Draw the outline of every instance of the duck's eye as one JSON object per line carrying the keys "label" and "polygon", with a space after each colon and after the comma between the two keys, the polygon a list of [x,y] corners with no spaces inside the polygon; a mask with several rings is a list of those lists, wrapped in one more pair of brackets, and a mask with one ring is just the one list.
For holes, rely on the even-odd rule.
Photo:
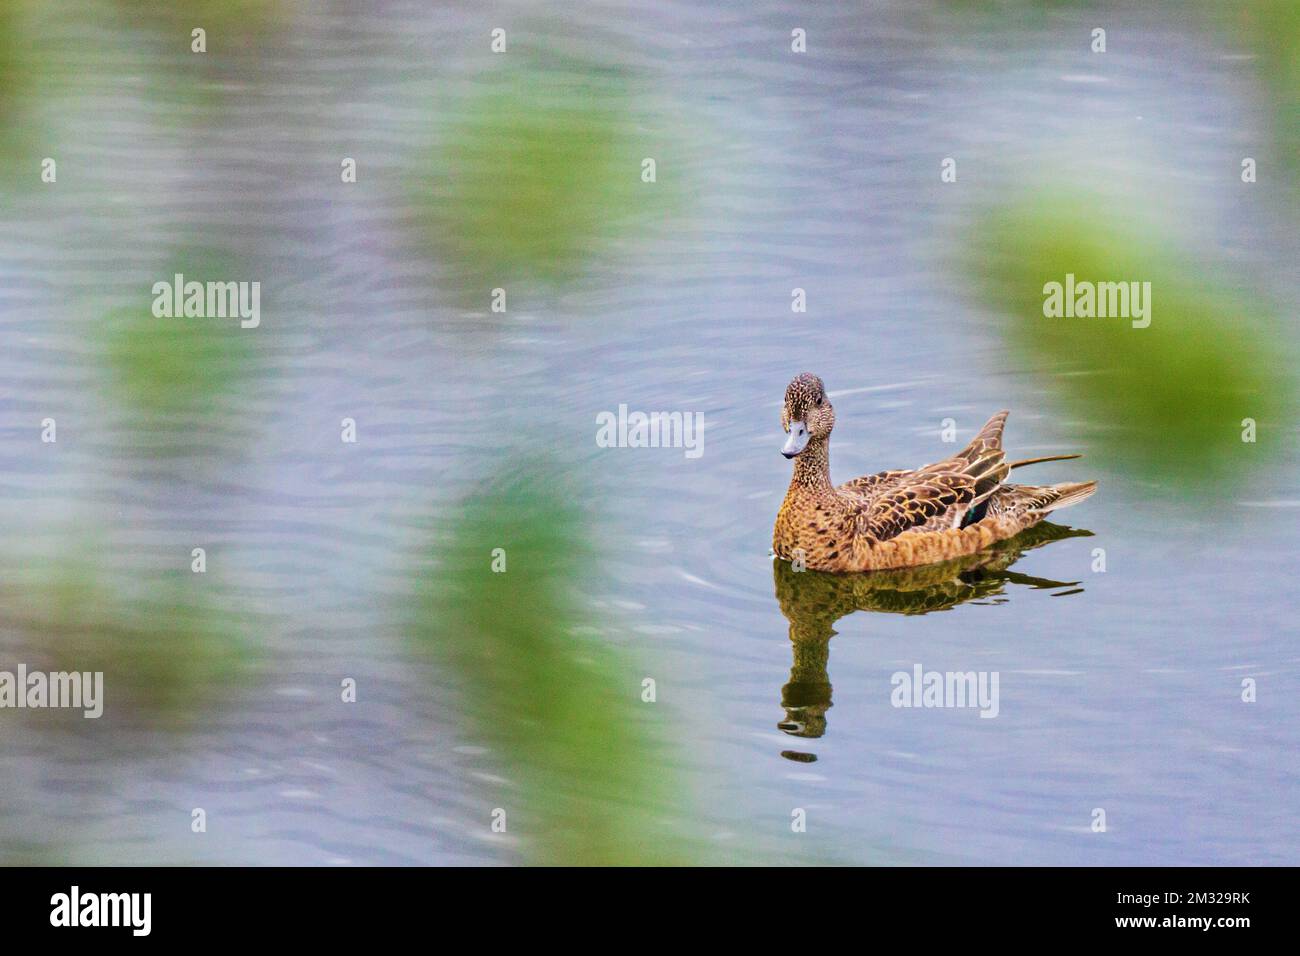
{"label": "duck's eye", "polygon": [[816,406],[821,407],[824,402],[824,396],[819,396],[816,401]]}

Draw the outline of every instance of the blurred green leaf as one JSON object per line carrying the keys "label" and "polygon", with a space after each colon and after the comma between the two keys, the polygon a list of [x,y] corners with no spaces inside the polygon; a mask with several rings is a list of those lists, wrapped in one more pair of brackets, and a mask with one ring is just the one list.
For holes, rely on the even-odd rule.
{"label": "blurred green leaf", "polygon": [[485,301],[487,290],[521,279],[555,283],[575,278],[593,253],[617,234],[638,212],[640,190],[662,190],[662,185],[641,183],[642,153],[636,149],[631,99],[625,79],[613,71],[590,70],[565,83],[523,67],[504,88],[494,88],[461,105],[446,138],[430,157],[430,167],[416,172],[418,210],[426,235],[454,281],[466,295]]}
{"label": "blurred green leaf", "polygon": [[165,3],[142,3],[137,0],[114,0],[126,22],[135,25],[145,25],[177,35],[184,44],[183,49],[189,50],[191,30],[201,28],[207,32],[207,48],[209,53],[240,48],[257,33],[287,23],[291,5],[282,0],[169,0]]}
{"label": "blurred green leaf", "polygon": [[25,570],[23,588],[0,588],[1,610],[6,626],[24,635],[32,653],[49,662],[50,669],[104,672],[105,717],[113,721],[125,712],[149,724],[183,729],[248,681],[255,672],[255,651],[236,619],[213,594],[211,576],[192,574],[187,568],[131,581],[137,588],[128,594],[111,583],[102,568],[112,564],[112,554],[92,548],[97,557],[71,553],[60,564]]}
{"label": "blurred green leaf", "polygon": [[0,158],[20,150],[31,134],[28,128],[27,101],[32,85],[34,64],[29,54],[30,39],[25,30],[27,11],[26,4],[9,0],[0,0]]}
{"label": "blurred green leaf", "polygon": [[[655,810],[671,791],[646,724],[650,705],[640,702],[641,675],[614,649],[576,633],[586,620],[576,591],[596,578],[600,564],[589,540],[578,492],[557,471],[535,461],[513,462],[504,470],[518,480],[498,483],[459,504],[445,545],[437,549],[437,570],[417,602],[411,633],[417,646],[461,682],[475,734],[491,743],[503,765],[519,775],[525,807],[506,806],[511,832],[523,836],[534,861],[551,864],[655,864],[685,861],[664,839],[654,821]],[[505,550],[506,571],[497,574],[491,567],[495,547]]]}
{"label": "blurred green leaf", "polygon": [[[103,319],[104,355],[117,396],[150,428],[158,421],[178,417],[190,422],[209,420],[222,401],[262,373],[254,338],[266,332],[258,328],[241,329],[239,316],[219,317],[154,316],[152,293],[147,297],[142,293],[139,305],[112,311]],[[158,281],[171,283],[176,272],[184,275],[185,281],[253,281],[248,270],[218,254],[195,253],[180,257],[183,264],[167,270]]]}
{"label": "blurred green leaf", "polygon": [[[1141,208],[1114,208],[1097,199],[1047,190],[980,218],[968,244],[967,266],[993,310],[1004,315],[1007,341],[1024,356],[1054,372],[1052,380],[1065,404],[1112,425],[1097,436],[1108,452],[1150,478],[1168,480],[1172,488],[1200,493],[1206,484],[1240,482],[1278,452],[1288,431],[1282,416],[1293,406],[1294,382],[1276,316],[1260,295],[1239,289],[1179,247],[1178,238],[1141,225]],[[1047,318],[1043,310],[1047,282],[1064,283],[1068,273],[1078,282],[1151,282],[1151,326],[1135,329],[1126,318]],[[1242,442],[1242,421],[1248,417],[1259,423],[1257,444]]]}
{"label": "blurred green leaf", "polygon": [[254,353],[246,331],[239,329],[238,323],[215,326],[217,320],[186,318],[156,319],[145,310],[131,309],[112,312],[104,319],[108,335],[107,357],[126,400],[138,410],[152,416],[191,412],[231,391],[250,363]]}
{"label": "blurred green leaf", "polygon": [[0,121],[7,127],[12,121],[12,112],[15,106],[21,75],[19,68],[19,39],[17,35],[17,9],[9,2],[0,2]]}

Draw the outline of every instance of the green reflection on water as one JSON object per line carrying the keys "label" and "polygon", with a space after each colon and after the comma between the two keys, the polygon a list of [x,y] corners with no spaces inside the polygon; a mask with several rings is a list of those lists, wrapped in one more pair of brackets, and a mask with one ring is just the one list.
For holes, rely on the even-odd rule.
{"label": "green reflection on water", "polygon": [[416,648],[454,675],[464,693],[466,718],[476,737],[489,743],[511,783],[486,796],[480,820],[486,834],[492,809],[506,809],[506,833],[520,839],[531,862],[564,865],[659,864],[687,861],[662,832],[663,804],[677,794],[652,729],[658,704],[642,702],[642,674],[619,649],[587,636],[594,623],[585,612],[579,591],[598,578],[599,563],[581,502],[587,500],[561,470],[527,459],[506,463],[497,482],[489,483],[452,509],[446,540],[435,549],[436,576],[429,576],[416,593],[408,629]]}
{"label": "green reflection on water", "polygon": [[[40,669],[104,673],[104,716],[115,725],[119,719],[156,729],[185,730],[230,701],[232,694],[257,676],[259,660],[243,619],[229,608],[229,593],[210,576],[180,569],[132,574],[132,591],[100,569],[114,564],[112,552],[99,544],[87,542],[82,534],[83,554],[69,552],[57,561],[28,562],[19,578],[0,587],[0,623],[8,634],[0,647],[8,657]],[[62,720],[68,713],[51,711],[35,715]],[[88,730],[76,712],[69,723],[77,729]]]}
{"label": "green reflection on water", "polygon": [[[972,233],[966,266],[993,311],[1002,317],[1007,342],[1038,367],[1047,366],[1057,399],[1069,411],[1107,424],[1093,439],[1116,465],[1162,484],[1171,495],[1199,503],[1214,486],[1235,488],[1280,455],[1291,439],[1283,417],[1297,390],[1277,313],[1260,293],[1238,289],[1232,273],[1194,261],[1142,206],[1125,208],[1088,192],[1051,189],[1026,194],[1021,201],[992,210]],[[1044,315],[1049,286],[1053,283],[1068,288],[1109,283],[1146,285],[1145,318]],[[1248,419],[1257,425],[1254,441],[1242,441]]]}
{"label": "green reflection on water", "polygon": [[540,62],[505,67],[503,75],[455,106],[456,120],[439,119],[439,141],[410,173],[415,186],[412,198],[423,233],[453,289],[468,303],[487,304],[490,290],[522,281],[554,287],[578,278],[643,216],[661,217],[668,212],[674,174],[664,183],[643,181],[643,159],[663,158],[665,145],[661,136],[652,147],[642,130],[646,121],[636,107],[633,81],[626,71],[553,56]]}

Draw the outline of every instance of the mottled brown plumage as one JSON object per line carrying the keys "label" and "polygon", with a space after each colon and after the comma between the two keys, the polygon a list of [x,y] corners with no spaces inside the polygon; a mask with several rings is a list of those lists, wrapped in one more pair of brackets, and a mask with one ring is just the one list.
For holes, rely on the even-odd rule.
{"label": "mottled brown plumage", "polygon": [[795,460],[794,473],[774,526],[773,549],[779,558],[793,561],[801,557],[805,567],[821,571],[850,572],[918,566],[972,554],[1038,523],[1048,512],[1082,501],[1095,491],[1095,481],[1030,487],[1005,483],[1012,468],[1044,459],[1007,463],[1000,440],[1008,411],[996,413],[967,446],[951,458],[913,470],[888,471],[858,478],[835,488],[830,481],[828,447],[835,416],[820,378],[804,372],[787,386],[781,424],[790,436],[783,453]]}

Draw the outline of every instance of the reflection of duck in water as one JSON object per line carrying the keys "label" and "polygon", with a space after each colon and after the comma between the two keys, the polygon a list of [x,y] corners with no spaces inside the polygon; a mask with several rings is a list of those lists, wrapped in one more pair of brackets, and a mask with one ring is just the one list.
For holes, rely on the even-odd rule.
{"label": "reflection of duck in water", "polygon": [[[831,686],[828,673],[829,642],[838,619],[859,610],[909,614],[922,614],[950,609],[960,604],[1001,595],[1010,583],[1041,589],[1070,588],[1080,582],[1061,582],[1014,573],[1008,569],[1027,551],[1057,539],[1091,535],[1090,531],[1042,522],[979,553],[920,567],[846,575],[794,570],[788,562],[777,560],[773,563],[775,591],[782,613],[788,619],[793,658],[790,680],[781,691],[787,718],[777,726],[793,736],[820,738],[826,730],[825,712],[831,705]],[[792,759],[808,760],[808,756],[791,752],[784,754]]]}

